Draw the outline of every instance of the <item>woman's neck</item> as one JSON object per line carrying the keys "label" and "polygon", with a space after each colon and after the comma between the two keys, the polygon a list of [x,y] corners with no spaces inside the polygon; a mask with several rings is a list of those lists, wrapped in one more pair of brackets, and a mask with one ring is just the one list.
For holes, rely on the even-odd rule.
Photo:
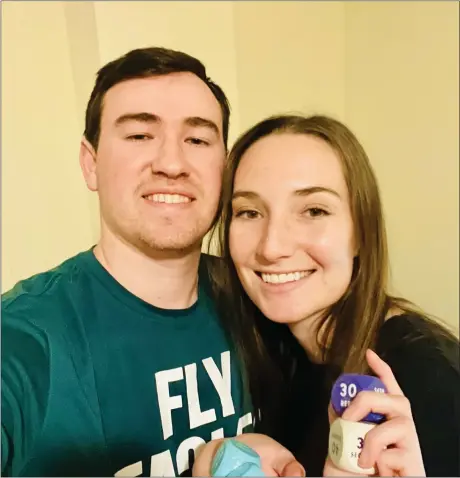
{"label": "woman's neck", "polygon": [[324,328],[319,329],[320,321],[322,317],[321,313],[307,318],[300,321],[289,325],[291,332],[300,344],[311,361],[319,364],[324,363],[323,358]]}

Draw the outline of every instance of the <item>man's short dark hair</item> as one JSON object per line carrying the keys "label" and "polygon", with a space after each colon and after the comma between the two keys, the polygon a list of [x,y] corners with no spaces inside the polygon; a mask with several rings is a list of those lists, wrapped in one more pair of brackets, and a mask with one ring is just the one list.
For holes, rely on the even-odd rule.
{"label": "man's short dark hair", "polygon": [[103,66],[97,73],[97,78],[86,109],[84,136],[97,150],[100,134],[103,99],[106,93],[110,88],[119,83],[131,79],[166,75],[171,73],[188,72],[193,73],[207,85],[220,105],[222,112],[223,141],[227,148],[230,110],[228,99],[221,88],[207,77],[205,66],[197,59],[183,52],[157,47],[152,47],[133,50]]}

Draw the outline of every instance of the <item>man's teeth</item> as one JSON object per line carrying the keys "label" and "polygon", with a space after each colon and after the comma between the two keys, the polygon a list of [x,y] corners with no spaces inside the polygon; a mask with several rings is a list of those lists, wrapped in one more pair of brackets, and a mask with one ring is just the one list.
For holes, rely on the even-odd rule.
{"label": "man's teeth", "polygon": [[269,283],[273,283],[273,284],[290,282],[297,281],[304,277],[310,273],[307,271],[303,271],[301,272],[297,272],[278,274],[272,274],[262,273],[261,276],[263,281]]}
{"label": "man's teeth", "polygon": [[147,199],[154,202],[161,203],[166,203],[170,204],[177,203],[187,203],[191,201],[189,197],[178,194],[154,194],[152,195],[146,196],[146,200]]}

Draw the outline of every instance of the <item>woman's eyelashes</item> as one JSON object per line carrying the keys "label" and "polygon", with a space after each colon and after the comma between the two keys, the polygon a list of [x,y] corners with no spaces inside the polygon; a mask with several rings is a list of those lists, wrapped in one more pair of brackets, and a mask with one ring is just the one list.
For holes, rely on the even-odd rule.
{"label": "woman's eyelashes", "polygon": [[[307,218],[316,219],[323,217],[329,216],[331,214],[326,208],[317,206],[309,206],[302,209],[300,215]],[[256,219],[262,217],[262,213],[257,210],[250,208],[233,208],[233,218],[252,219]]]}
{"label": "woman's eyelashes", "polygon": [[327,216],[331,215],[329,211],[323,207],[315,206],[309,206],[305,208],[304,208],[302,212],[302,215],[312,218],[318,218]]}
{"label": "woman's eyelashes", "polygon": [[233,211],[233,218],[250,219],[257,219],[260,215],[261,214],[257,211],[252,209],[239,209]]}

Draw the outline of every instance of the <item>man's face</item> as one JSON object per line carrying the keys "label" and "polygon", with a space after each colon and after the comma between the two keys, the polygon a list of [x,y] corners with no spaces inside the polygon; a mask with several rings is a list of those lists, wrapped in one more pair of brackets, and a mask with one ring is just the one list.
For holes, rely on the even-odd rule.
{"label": "man's face", "polygon": [[111,88],[104,97],[98,148],[95,153],[89,144],[83,144],[81,161],[88,187],[99,194],[103,235],[109,231],[121,240],[137,247],[156,250],[175,251],[199,247],[215,216],[220,195],[222,170],[226,154],[222,132],[222,114],[220,105],[204,82],[192,73],[175,73],[168,75],[123,81]]}

